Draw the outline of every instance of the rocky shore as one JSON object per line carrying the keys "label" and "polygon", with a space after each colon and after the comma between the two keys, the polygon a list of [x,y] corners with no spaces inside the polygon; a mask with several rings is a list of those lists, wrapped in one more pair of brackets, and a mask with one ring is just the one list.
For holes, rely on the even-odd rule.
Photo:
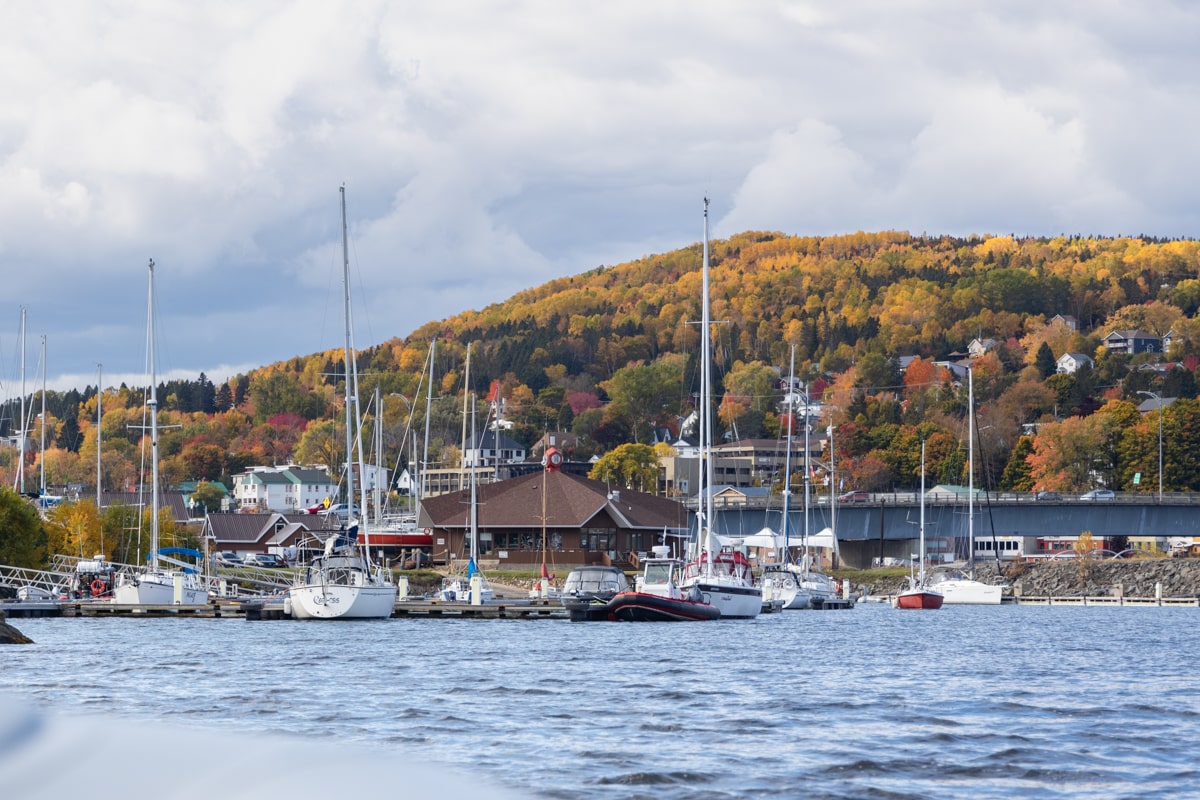
{"label": "rocky shore", "polygon": [[[1088,558],[1011,563],[999,566],[994,563],[979,564],[976,568],[976,578],[985,582],[994,582],[1000,578],[1011,586],[1010,591],[1027,597],[1040,596],[1058,597],[1079,596],[1122,596],[1132,598],[1152,598],[1156,596],[1156,585],[1161,584],[1163,598],[1194,598],[1200,596],[1200,559],[1147,559],[1121,560]],[[865,595],[894,596],[906,586],[906,578],[896,577],[867,583],[857,589]]]}

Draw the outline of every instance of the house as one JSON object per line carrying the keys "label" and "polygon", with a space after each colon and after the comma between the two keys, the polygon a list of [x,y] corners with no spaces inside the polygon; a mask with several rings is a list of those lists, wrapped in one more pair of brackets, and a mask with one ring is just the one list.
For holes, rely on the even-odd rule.
{"label": "house", "polygon": [[[183,494],[187,508],[194,518],[202,517],[205,510],[203,506],[192,498],[192,494],[202,481],[184,481],[172,487]],[[228,512],[231,501],[228,488],[223,483],[216,481],[203,481],[219,490],[221,494],[221,509]]]}
{"label": "house", "polygon": [[1172,328],[1169,332],[1162,337],[1162,349],[1164,353],[1169,353],[1175,345],[1185,341],[1179,332]]}
{"label": "house", "polygon": [[765,504],[771,493],[769,487],[740,487],[724,485],[706,487],[706,491],[696,498],[697,502],[706,502],[708,495],[712,497],[714,506],[718,508],[745,506],[754,501],[760,505]]}
{"label": "house", "polygon": [[971,358],[977,358],[981,357],[998,346],[997,340],[989,338],[980,339],[975,337],[968,345],[967,352]]}
{"label": "house", "polygon": [[1065,353],[1056,360],[1056,372],[1062,374],[1075,374],[1082,366],[1094,367],[1094,360],[1085,354],[1077,353]]}
{"label": "house", "polygon": [[[612,564],[636,569],[637,554],[684,535],[688,528],[689,516],[685,506],[669,499],[626,489],[614,489],[606,483],[552,469],[476,487],[477,551],[483,568],[511,567],[524,569],[543,562],[543,532],[547,557],[552,572],[584,564]],[[451,563],[464,562],[470,553],[470,492],[458,491],[427,499],[422,504],[418,525],[432,530],[434,561]]]}
{"label": "house", "polygon": [[1137,409],[1140,413],[1145,414],[1167,408],[1176,402],[1178,398],[1172,397],[1153,397],[1147,399],[1140,404]]}
{"label": "house", "polygon": [[549,447],[554,447],[568,456],[575,450],[579,442],[579,437],[569,432],[561,431],[548,431],[532,446],[532,454],[540,459],[541,454],[545,452]]}
{"label": "house", "polygon": [[298,550],[313,546],[338,529],[339,524],[335,516],[301,514],[297,515],[269,514],[212,513],[205,517],[201,537],[210,553],[231,552],[244,556],[256,553],[275,553],[289,560],[295,560]]}
{"label": "house", "polygon": [[1103,346],[1110,352],[1128,355],[1151,352],[1162,352],[1162,343],[1161,339],[1139,330],[1119,330],[1110,332],[1102,341]]}
{"label": "house", "polygon": [[295,513],[314,506],[336,495],[337,486],[323,469],[290,465],[285,467],[253,467],[246,472],[233,476],[234,490],[233,495],[238,509],[244,511],[259,511],[266,510]]}
{"label": "house", "polygon": [[1078,320],[1074,317],[1070,315],[1057,314],[1048,321],[1047,325],[1059,325],[1066,328],[1071,331],[1078,331]]}
{"label": "house", "polygon": [[475,436],[472,443],[463,454],[464,462],[467,466],[486,467],[493,467],[509,463],[525,461],[527,452],[525,447],[502,432],[489,430]]}

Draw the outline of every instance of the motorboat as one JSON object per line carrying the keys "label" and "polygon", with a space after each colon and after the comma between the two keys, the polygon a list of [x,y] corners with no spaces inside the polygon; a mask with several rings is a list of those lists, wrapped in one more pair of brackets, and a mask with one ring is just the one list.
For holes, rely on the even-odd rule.
{"label": "motorboat", "polygon": [[636,578],[634,589],[618,592],[607,602],[595,602],[570,617],[576,621],[597,621],[601,620],[637,622],[692,621],[711,621],[721,617],[720,609],[707,600],[698,588],[682,589],[680,583],[685,561],[670,556],[668,546],[653,547],[654,556],[643,560],[643,573]]}
{"label": "motorboat", "polygon": [[568,575],[561,590],[561,601],[572,621],[606,620],[608,613],[606,605],[618,593],[629,591],[631,586],[625,572],[615,566],[597,565],[587,565],[572,570]]}

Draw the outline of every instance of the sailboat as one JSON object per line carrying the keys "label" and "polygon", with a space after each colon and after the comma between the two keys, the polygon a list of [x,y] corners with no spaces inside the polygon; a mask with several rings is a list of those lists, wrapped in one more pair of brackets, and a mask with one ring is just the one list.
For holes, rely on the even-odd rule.
{"label": "sailboat", "polygon": [[[111,601],[116,604],[135,605],[202,605],[208,603],[208,593],[198,569],[159,553],[159,461],[157,417],[155,323],[154,261],[149,260],[148,338],[149,384],[147,399],[150,425],[151,485],[150,546],[149,563],[146,567],[118,574]],[[170,563],[179,569],[169,569],[162,565]]]}
{"label": "sailboat", "polygon": [[351,332],[352,326],[345,196],[345,187],[340,187],[342,235],[346,373],[345,386],[347,504],[349,508],[344,528],[325,539],[323,550],[311,559],[289,589],[285,607],[295,619],[386,619],[392,614],[399,590],[387,570],[371,561],[369,534],[361,543],[357,540],[361,520],[355,517],[367,507],[365,488],[356,510],[354,471],[351,463],[354,440],[358,439],[358,463],[363,464],[361,436],[355,436],[358,426],[356,403],[358,387]]}
{"label": "sailboat", "polygon": [[[449,575],[443,579],[439,595],[442,600],[450,601],[467,602],[476,605],[493,601],[494,591],[478,566],[478,530],[477,463],[472,462],[469,479],[470,490],[469,509],[469,559],[465,578],[460,575]],[[475,394],[469,394],[471,427],[471,433],[475,454],[481,451],[481,442],[477,435],[475,424]]]}
{"label": "sailboat", "polygon": [[909,588],[899,594],[896,599],[895,606],[901,609],[919,609],[936,610],[943,606],[944,596],[939,592],[928,587],[926,579],[925,526],[925,444],[923,440],[921,454],[920,506],[919,536],[918,575],[909,577]]}
{"label": "sailboat", "polygon": [[[779,600],[783,609],[804,609],[810,607],[811,595],[801,585],[801,572],[791,560],[789,529],[792,435],[795,415],[792,405],[792,388],[794,384],[794,362],[795,350],[794,345],[791,351],[791,364],[789,374],[787,428],[781,522],[782,533],[781,542],[771,542],[772,548],[783,554],[780,563],[764,565],[760,578],[765,604],[767,600]],[[804,508],[807,522],[807,504]]]}
{"label": "sailboat", "polygon": [[693,543],[693,554],[686,564],[679,587],[685,597],[696,596],[719,609],[721,618],[754,618],[761,612],[763,600],[762,589],[754,581],[750,562],[738,544],[718,536],[715,530],[715,505],[711,490],[714,483],[714,472],[711,448],[712,426],[710,371],[711,350],[710,329],[708,214],[708,199],[705,197],[702,279],[701,364],[701,385],[700,442],[701,458],[699,504],[697,515],[697,537]]}
{"label": "sailboat", "polygon": [[960,605],[999,605],[1002,601],[1003,585],[983,583],[974,579],[974,502],[975,498],[974,479],[974,415],[973,370],[968,367],[968,531],[967,542],[968,546],[967,569],[965,574],[958,571],[941,571],[932,576],[931,586],[943,594],[945,604]]}

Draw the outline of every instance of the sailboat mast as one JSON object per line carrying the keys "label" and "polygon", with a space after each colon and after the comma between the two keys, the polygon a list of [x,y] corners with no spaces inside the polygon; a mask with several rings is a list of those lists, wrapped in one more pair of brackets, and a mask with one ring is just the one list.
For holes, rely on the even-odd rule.
{"label": "sailboat mast", "polygon": [[[471,398],[470,387],[470,363],[471,343],[467,344],[464,372],[463,407],[460,463],[462,472],[460,474],[460,489],[465,481],[467,465],[466,453],[467,449],[468,405]],[[478,444],[473,442],[471,447],[476,448]],[[475,464],[471,464],[472,470]]]}
{"label": "sailboat mast", "polygon": [[[470,482],[470,556],[472,564],[476,564],[477,552],[477,540],[478,536],[477,525],[477,502],[476,471],[472,468]],[[476,408],[475,397],[471,395],[470,413],[471,419],[471,436],[474,447],[478,447],[478,443],[476,427]]]}
{"label": "sailboat mast", "polygon": [[345,389],[346,406],[345,411],[345,431],[347,490],[347,501],[348,505],[347,522],[350,518],[350,513],[355,502],[353,467],[351,462],[353,450],[354,389],[351,377],[352,363],[349,270],[345,195],[345,186],[339,187],[341,216],[343,260],[343,280],[344,296],[343,301],[344,333]]}
{"label": "sailboat mast", "polygon": [[925,577],[925,465],[926,442],[922,441],[921,455],[920,504],[919,529],[919,579],[922,586],[924,585]]}
{"label": "sailboat mast", "polygon": [[41,401],[40,448],[39,460],[40,464],[40,482],[39,493],[43,499],[46,495],[46,481],[45,466],[46,444],[46,426],[47,422],[46,409],[46,368],[47,342],[44,333],[41,337],[41,362],[42,378]]}
{"label": "sailboat mast", "polygon": [[383,519],[383,498],[381,477],[383,473],[383,421],[381,391],[378,384],[375,389],[374,398],[375,417],[376,421],[374,428],[373,444],[375,452],[375,473],[373,483],[373,498],[375,514],[375,522],[377,526],[382,527]]}
{"label": "sailboat mast", "polygon": [[96,451],[96,505],[98,512],[102,507],[102,479],[101,442],[102,432],[101,428],[102,418],[102,364],[97,363],[97,396]]}
{"label": "sailboat mast", "polygon": [[20,310],[20,342],[21,356],[20,360],[21,368],[20,414],[18,434],[19,452],[17,476],[14,482],[14,488],[19,488],[20,493],[24,494],[25,490],[24,466],[25,458],[26,414],[25,409],[26,325],[26,309],[23,305]]}
{"label": "sailboat mast", "polygon": [[422,477],[424,468],[428,463],[428,452],[430,431],[431,404],[433,387],[436,341],[436,337],[431,340],[430,346],[427,393],[425,412],[425,422],[421,461],[417,468],[414,482],[416,487],[416,496],[419,503],[423,497]]}
{"label": "sailboat mast", "polygon": [[698,529],[701,540],[698,544],[700,552],[708,552],[705,569],[707,575],[712,573],[712,554],[709,550],[709,536],[713,531],[715,507],[712,488],[714,480],[714,468],[712,456],[711,372],[709,251],[708,210],[709,201],[706,196],[703,201],[702,315],[701,324],[701,394],[700,435],[701,443],[701,495],[704,509]]}
{"label": "sailboat mast", "polygon": [[783,497],[783,505],[782,526],[784,537],[785,546],[782,562],[790,563],[789,515],[790,511],[790,496],[791,492],[790,469],[795,411],[793,399],[794,395],[794,367],[795,345],[791,346],[788,388],[787,393],[788,402],[784,484],[782,493]]}
{"label": "sailboat mast", "polygon": [[149,370],[150,381],[147,404],[150,411],[151,467],[152,480],[151,491],[151,572],[158,572],[159,494],[159,471],[157,417],[155,319],[154,260],[149,259],[149,297],[148,304]]}
{"label": "sailboat mast", "polygon": [[974,580],[974,544],[973,521],[974,495],[974,412],[973,385],[973,370],[968,366],[968,448],[969,452],[968,463],[968,576]]}

